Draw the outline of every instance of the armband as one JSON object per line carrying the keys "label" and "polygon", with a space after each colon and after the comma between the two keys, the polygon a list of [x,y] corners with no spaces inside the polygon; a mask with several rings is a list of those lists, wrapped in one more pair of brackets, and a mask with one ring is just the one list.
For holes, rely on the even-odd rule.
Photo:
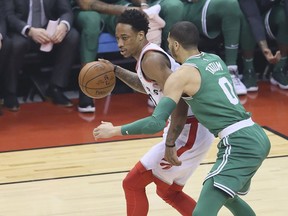
{"label": "armband", "polygon": [[140,6],[143,7],[148,7],[150,6],[146,3],[141,3]]}
{"label": "armband", "polygon": [[152,115],[148,117],[139,120],[122,126],[121,129],[121,134],[124,135],[148,134],[154,134],[164,129],[164,128],[169,117],[175,108],[176,107],[176,103],[172,99],[167,97],[163,97],[160,101],[159,103],[156,107]]}
{"label": "armband", "polygon": [[114,70],[113,68],[114,73],[115,73],[118,67],[118,65],[114,65]]}
{"label": "armband", "polygon": [[165,144],[166,147],[171,148],[175,147],[175,143],[174,145],[169,145]]}

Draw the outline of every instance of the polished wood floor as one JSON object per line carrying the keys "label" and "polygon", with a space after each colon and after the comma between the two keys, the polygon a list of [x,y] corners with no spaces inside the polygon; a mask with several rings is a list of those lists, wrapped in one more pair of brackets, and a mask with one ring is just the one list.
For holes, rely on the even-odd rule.
{"label": "polished wood floor", "polygon": [[[48,102],[42,102],[22,104],[20,112],[12,113],[5,109],[0,117],[0,216],[114,216],[125,215],[125,201],[121,183],[128,171],[148,149],[160,140],[160,133],[153,136],[118,137],[95,143],[92,136],[92,130],[101,120],[110,121],[117,125],[122,124],[149,115],[153,110],[147,106],[147,96],[135,93],[128,94],[117,94],[96,101],[97,110],[95,114],[79,114],[75,108],[70,109],[58,107]],[[286,216],[288,211],[287,201],[288,187],[288,129],[287,125],[288,119],[288,91],[281,90],[264,81],[260,83],[259,92],[246,95],[240,98],[247,110],[253,113],[252,118],[264,128],[272,143],[272,148],[268,158],[255,176],[250,193],[244,197],[253,207],[258,215],[265,216]],[[202,180],[214,162],[216,149],[215,143],[199,168],[189,181],[184,189],[189,194],[197,199],[201,188]],[[157,216],[162,215],[179,215],[176,211],[156,196],[154,185],[150,185],[147,189],[150,205],[149,215]],[[224,209],[218,215],[225,216],[232,215]],[[74,99],[75,105],[78,99]]]}

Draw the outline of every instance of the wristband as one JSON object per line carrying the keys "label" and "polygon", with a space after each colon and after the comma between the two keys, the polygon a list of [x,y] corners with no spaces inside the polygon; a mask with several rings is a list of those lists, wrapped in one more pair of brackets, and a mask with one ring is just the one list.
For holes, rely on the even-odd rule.
{"label": "wristband", "polygon": [[115,73],[118,67],[118,65],[114,65],[114,70],[113,68],[114,73]]}
{"label": "wristband", "polygon": [[169,145],[165,144],[166,147],[171,148],[175,147],[175,143],[174,145]]}
{"label": "wristband", "polygon": [[148,7],[150,6],[146,3],[141,3],[141,5],[140,3],[141,7]]}

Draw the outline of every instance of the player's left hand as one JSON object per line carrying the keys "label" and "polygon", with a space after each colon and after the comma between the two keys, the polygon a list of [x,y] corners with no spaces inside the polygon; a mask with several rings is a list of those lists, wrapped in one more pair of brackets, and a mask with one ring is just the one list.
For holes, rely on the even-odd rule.
{"label": "player's left hand", "polygon": [[107,122],[101,121],[101,123],[98,127],[94,128],[93,133],[93,135],[95,139],[96,140],[100,138],[109,138],[114,136],[121,135],[121,129],[118,125],[118,127],[115,127],[111,122]]}
{"label": "player's left hand", "polygon": [[166,147],[165,150],[165,157],[164,155],[165,160],[171,164],[171,165],[178,166],[179,166],[183,163],[178,159],[176,147]]}

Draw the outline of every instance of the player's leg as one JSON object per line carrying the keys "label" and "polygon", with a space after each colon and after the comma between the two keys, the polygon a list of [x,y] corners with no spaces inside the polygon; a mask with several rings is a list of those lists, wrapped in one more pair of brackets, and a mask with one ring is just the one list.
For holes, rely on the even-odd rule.
{"label": "player's leg", "polygon": [[232,198],[227,194],[223,191],[217,188],[213,185],[213,178],[209,178],[204,184],[197,204],[195,209],[193,212],[193,216],[206,215],[213,216],[217,216],[218,212],[219,212],[223,205],[229,209],[233,214],[235,216],[254,216],[256,215],[249,205],[238,196],[234,196],[234,198]]}
{"label": "player's leg", "polygon": [[[269,16],[265,15],[269,17],[269,21],[267,25],[266,24],[266,29],[270,29],[272,35],[273,34],[274,35],[281,53],[281,58],[279,62],[275,65],[272,72],[271,83],[274,84],[278,85],[280,88],[284,89],[288,89],[288,78],[286,74],[285,68],[287,61],[288,39],[288,23],[284,8],[284,6],[279,4],[279,5],[273,7]],[[267,31],[269,35],[269,31]]]}
{"label": "player's leg", "polygon": [[[169,31],[173,24],[179,21],[182,21],[183,17],[183,11],[184,7],[182,2],[178,0],[177,1],[173,0],[160,0],[162,1],[156,0],[150,0],[151,4],[149,5],[160,4],[161,7],[160,16],[166,23],[165,27],[163,28],[162,35],[162,47],[166,50],[168,50],[168,46],[167,41]],[[175,8],[177,8],[177,13],[175,13]]]}
{"label": "player's leg", "polygon": [[229,198],[229,195],[217,188],[213,186],[213,178],[208,178],[205,182],[202,189],[196,206],[193,212],[193,216],[204,216],[202,215],[216,216],[219,211]]}
{"label": "player's leg", "polygon": [[238,76],[238,69],[237,62],[239,46],[239,41],[241,25],[241,10],[237,0],[232,0],[228,1],[222,0],[211,0],[207,9],[206,19],[207,27],[207,34],[213,36],[214,32],[221,31],[224,39],[225,57],[225,61],[231,74],[236,93],[239,95],[247,94],[247,90],[245,86],[240,80]]}
{"label": "player's leg", "polygon": [[222,32],[224,38],[225,54],[225,62],[228,66],[231,65],[236,65],[238,53],[239,40],[240,28],[240,9],[237,1],[233,0],[228,2],[224,0],[211,0],[207,10],[206,18],[208,35],[218,31]]}
{"label": "player's leg", "polygon": [[[180,167],[172,167],[169,169],[153,169],[154,176],[159,176],[159,178],[155,178],[154,182],[157,186],[157,193],[163,200],[174,208],[182,215],[187,215],[191,216],[194,208],[195,208],[196,202],[192,197],[183,192],[183,188],[187,181],[195,171],[198,167],[203,158],[204,158],[214,139],[214,136],[205,128],[199,123],[195,117],[188,117],[185,125],[180,135],[176,141],[176,146],[182,146],[177,149],[177,154],[183,162]],[[164,181],[159,180],[160,177]],[[167,184],[168,181],[171,184]]]}
{"label": "player's leg", "polygon": [[[80,33],[80,47],[79,45],[80,53],[80,57],[81,65],[84,66],[85,64],[96,60],[97,56],[98,46],[99,37],[101,32],[101,17],[99,13],[95,11],[89,11],[79,10],[75,9],[74,14],[76,27]],[[95,108],[94,101],[86,95],[80,90],[79,93],[79,99],[78,112],[94,112]]]}
{"label": "player's leg", "polygon": [[254,68],[254,53],[256,45],[256,41],[251,31],[250,25],[249,25],[248,21],[243,13],[241,11],[241,23],[240,40],[240,44],[243,63],[243,70],[242,72],[243,76],[242,81],[243,83],[246,87],[248,92],[251,92],[258,91],[257,80],[256,74]]}
{"label": "player's leg", "polygon": [[101,16],[98,12],[92,11],[77,11],[73,14],[75,14],[75,18],[76,26],[79,30],[81,32],[80,35],[80,53],[81,63],[84,64],[95,60],[97,55],[98,45],[99,36],[101,32]]}
{"label": "player's leg", "polygon": [[[255,174],[270,151],[270,141],[262,128],[257,123],[252,126],[243,128],[221,139],[218,145],[218,150],[216,162],[214,164],[204,183],[201,193],[192,216],[203,215],[216,216],[221,207],[226,204],[229,199],[233,198],[239,194],[247,194],[250,184],[252,178]],[[253,211],[250,207],[240,200],[235,199],[235,201],[227,204],[230,210],[237,214],[240,204],[244,207],[243,211],[246,214],[238,214],[238,216],[247,215],[253,215]]]}
{"label": "player's leg", "polygon": [[146,170],[146,169],[141,163],[139,161],[127,175],[123,181],[122,185],[125,193],[126,203],[127,215],[130,216],[144,216],[148,215],[149,205],[146,193],[145,187],[152,182],[153,182],[153,175],[151,171],[152,170]]}
{"label": "player's leg", "polygon": [[233,198],[228,199],[226,203],[224,205],[232,212],[234,216],[244,216],[242,215],[249,216],[256,216],[256,215],[252,208],[243,200],[238,196],[236,196]]}
{"label": "player's leg", "polygon": [[160,180],[155,180],[154,182],[156,183],[157,187],[157,194],[167,203],[177,210],[181,215],[186,216],[191,216],[194,209],[196,205],[196,201],[185,193],[183,191],[183,186],[178,185],[174,183],[171,185],[169,185]]}

